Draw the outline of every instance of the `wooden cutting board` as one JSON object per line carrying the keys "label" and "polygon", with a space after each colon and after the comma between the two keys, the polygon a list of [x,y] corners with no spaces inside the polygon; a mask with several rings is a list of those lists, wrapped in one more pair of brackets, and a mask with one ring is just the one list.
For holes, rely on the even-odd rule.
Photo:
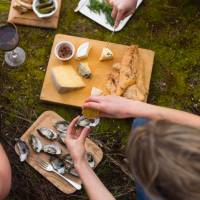
{"label": "wooden cutting board", "polygon": [[22,14],[21,14],[15,9],[13,7],[15,0],[12,0],[11,3],[10,9],[8,17],[8,22],[24,25],[37,27],[52,28],[57,28],[59,19],[61,4],[62,0],[57,0],[58,4],[58,8],[56,13],[51,17],[50,18],[42,19],[38,18],[34,12],[32,11]]}
{"label": "wooden cutting board", "polygon": [[[83,103],[90,95],[92,87],[96,87],[106,92],[106,84],[108,75],[111,71],[114,63],[120,62],[128,46],[123,45],[119,44],[109,43],[109,48],[113,51],[114,55],[114,59],[110,61],[106,61],[100,62],[99,58],[101,54],[102,48],[108,45],[106,42],[84,38],[76,37],[67,35],[57,34],[55,37],[49,61],[47,68],[45,77],[40,97],[41,100],[57,103],[81,107]],[[89,56],[85,61],[88,62],[93,74],[91,79],[83,79],[86,84],[86,87],[81,89],[70,91],[63,94],[58,93],[52,81],[51,73],[51,69],[59,65],[66,65],[67,63],[59,60],[55,57],[54,52],[55,45],[59,42],[65,40],[67,40],[71,42],[75,45],[76,49],[84,42],[89,41],[92,46]],[[139,51],[143,59],[144,63],[145,73],[146,87],[149,91],[149,88],[152,70],[154,57],[154,53],[152,50],[142,49],[140,47]],[[70,64],[76,69],[79,62],[72,58],[68,64]]]}
{"label": "wooden cutting board", "polygon": [[[39,135],[36,129],[41,127],[45,127],[50,128],[56,130],[53,128],[53,124],[57,121],[62,120],[64,119],[56,113],[52,111],[46,111],[37,119],[27,131],[23,134],[21,138],[22,140],[26,141],[30,149],[30,153],[28,159],[26,160],[29,165],[31,166],[49,181],[56,187],[63,192],[67,194],[70,194],[75,192],[76,190],[64,180],[53,172],[48,172],[42,169],[35,160],[39,157],[40,159],[45,161],[49,161],[50,156],[44,153],[35,153],[30,146],[28,142],[29,135],[32,134],[37,136],[43,144],[48,144],[52,142],[45,138]],[[99,164],[103,157],[103,153],[101,149],[93,142],[89,139],[87,137],[86,142],[86,148],[87,152],[89,152],[93,155],[97,165]],[[81,182],[80,178],[75,177],[71,175],[64,175],[68,178],[71,179],[76,182],[81,184]],[[62,155],[68,154],[68,152],[67,148],[63,145],[57,142],[54,143],[57,143],[62,149]],[[15,146],[16,153],[18,153],[17,149]]]}

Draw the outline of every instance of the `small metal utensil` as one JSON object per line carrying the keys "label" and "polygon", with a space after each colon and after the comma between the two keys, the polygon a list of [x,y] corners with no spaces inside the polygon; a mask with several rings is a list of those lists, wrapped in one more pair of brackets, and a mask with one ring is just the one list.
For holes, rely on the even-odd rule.
{"label": "small metal utensil", "polygon": [[106,46],[106,48],[108,48],[110,43],[110,41],[112,38],[115,32],[115,28],[114,28],[109,38],[109,41],[107,41]]}
{"label": "small metal utensil", "polygon": [[36,160],[40,167],[47,171],[56,173],[58,175],[61,177],[72,186],[78,190],[81,190],[82,186],[79,184],[67,178],[56,171],[51,164],[38,158]]}
{"label": "small metal utensil", "polygon": [[80,0],[77,7],[74,9],[74,12],[78,12],[87,2],[89,0]]}

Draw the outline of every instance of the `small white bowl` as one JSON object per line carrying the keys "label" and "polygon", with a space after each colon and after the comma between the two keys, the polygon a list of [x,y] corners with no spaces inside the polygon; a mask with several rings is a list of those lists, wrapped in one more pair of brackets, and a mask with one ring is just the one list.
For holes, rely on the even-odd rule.
{"label": "small white bowl", "polygon": [[[66,61],[69,60],[74,56],[75,52],[75,47],[71,42],[67,41],[62,41],[58,43],[57,44],[55,48],[54,53],[57,58],[62,61]],[[62,45],[65,45],[69,47],[72,51],[72,52],[71,56],[65,58],[61,58],[58,54],[58,52],[60,48]]]}
{"label": "small white bowl", "polygon": [[42,18],[48,18],[54,15],[56,12],[58,8],[58,4],[57,0],[52,0],[54,4],[55,8],[52,12],[45,14],[40,13],[37,9],[37,7],[39,4],[39,0],[34,0],[32,6],[32,8],[34,12],[37,16],[37,17]]}

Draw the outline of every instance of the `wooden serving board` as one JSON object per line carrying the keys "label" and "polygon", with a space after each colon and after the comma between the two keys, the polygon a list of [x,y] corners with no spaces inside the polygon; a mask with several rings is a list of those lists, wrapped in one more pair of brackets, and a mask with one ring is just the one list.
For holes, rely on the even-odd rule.
{"label": "wooden serving board", "polygon": [[[52,172],[48,172],[42,169],[35,160],[39,157],[40,159],[45,161],[49,161],[50,156],[44,153],[35,153],[32,149],[28,142],[29,135],[32,134],[37,136],[44,145],[48,144],[53,142],[39,135],[36,129],[41,127],[45,127],[50,128],[56,130],[52,127],[54,123],[59,120],[63,120],[63,118],[56,113],[52,111],[46,111],[38,118],[26,132],[22,135],[21,139],[27,142],[28,145],[30,149],[30,153],[27,160],[26,160],[29,165],[31,166],[49,181],[56,187],[63,192],[67,194],[71,194],[77,190],[74,188],[59,176]],[[93,155],[97,165],[99,164],[103,157],[103,153],[101,149],[93,142],[89,139],[87,137],[86,142],[86,148],[87,152],[89,152]],[[62,155],[68,154],[68,152],[67,148],[63,145],[57,142],[54,143],[57,143],[62,149]],[[75,177],[71,175],[64,175],[67,177],[71,179],[76,182],[81,184],[81,182],[80,178]],[[15,146],[16,153],[18,154],[17,148]]]}
{"label": "wooden serving board", "polygon": [[[119,44],[109,43],[101,41],[84,38],[76,37],[67,35],[57,34],[55,37],[51,52],[51,53],[44,81],[40,97],[41,100],[57,103],[81,107],[83,103],[90,95],[92,87],[96,87],[103,90],[106,94],[106,84],[108,75],[111,71],[114,63],[120,62],[128,46],[123,45]],[[70,91],[63,94],[58,93],[52,81],[51,73],[51,69],[59,65],[66,65],[67,63],[59,60],[55,57],[54,52],[55,45],[59,42],[64,40],[67,40],[71,42],[75,45],[76,49],[84,42],[89,41],[92,46],[88,58],[84,60],[88,62],[90,67],[92,71],[92,78],[88,79],[84,79],[85,84],[86,82],[86,87],[81,89]],[[152,70],[154,57],[154,53],[152,50],[142,49],[140,47],[139,51],[143,59],[144,63],[145,73],[146,87],[149,91],[149,88]],[[114,59],[110,61],[106,61],[100,62],[99,59],[103,47],[105,47],[109,44],[109,48],[113,51],[114,55]],[[68,64],[72,65],[76,69],[79,62],[72,58]]]}
{"label": "wooden serving board", "polygon": [[34,12],[32,11],[22,14],[12,7],[14,6],[15,0],[12,0],[11,3],[10,9],[8,17],[8,22],[24,25],[37,27],[52,28],[57,28],[59,19],[61,4],[62,0],[57,0],[58,4],[58,8],[56,12],[53,16],[49,18],[43,19],[38,18]]}

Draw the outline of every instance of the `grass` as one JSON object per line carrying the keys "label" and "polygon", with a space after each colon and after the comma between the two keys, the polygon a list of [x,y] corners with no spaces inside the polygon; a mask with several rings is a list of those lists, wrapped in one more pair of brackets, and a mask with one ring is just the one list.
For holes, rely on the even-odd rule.
{"label": "grass", "polygon": [[[22,26],[18,26],[20,37],[20,46],[25,49],[27,56],[26,63],[21,67],[15,70],[7,68],[3,63],[3,52],[0,52],[1,74],[0,84],[1,94],[0,104],[1,114],[1,138],[10,159],[13,171],[13,188],[7,200],[36,199],[88,199],[84,191],[78,192],[72,195],[65,195],[55,188],[30,167],[26,164],[19,163],[18,159],[13,149],[15,137],[20,137],[31,124],[44,110],[53,110],[68,120],[79,114],[80,110],[74,107],[64,106],[41,102],[39,97],[51,48],[55,34],[59,33],[101,40],[110,40],[110,32],[88,19],[79,14],[75,14],[73,11],[78,1],[72,0],[73,1],[62,0],[62,6],[58,30],[51,30]],[[120,43],[128,45],[137,43],[140,47],[155,50],[155,59],[148,102],[151,103],[184,110],[198,114],[200,114],[200,27],[200,2],[197,0],[146,0],[127,25],[121,32],[115,34],[111,42]],[[124,148],[131,125],[131,120],[123,120],[103,119],[99,127],[94,130],[93,137],[102,141],[112,148],[112,154],[124,152]],[[117,196],[119,200],[128,199],[132,199],[134,192],[129,192],[129,188],[133,188],[133,182],[126,176],[106,157],[96,171],[96,172],[113,194]],[[6,22],[10,4],[8,0],[4,0],[0,2],[0,23]]]}

